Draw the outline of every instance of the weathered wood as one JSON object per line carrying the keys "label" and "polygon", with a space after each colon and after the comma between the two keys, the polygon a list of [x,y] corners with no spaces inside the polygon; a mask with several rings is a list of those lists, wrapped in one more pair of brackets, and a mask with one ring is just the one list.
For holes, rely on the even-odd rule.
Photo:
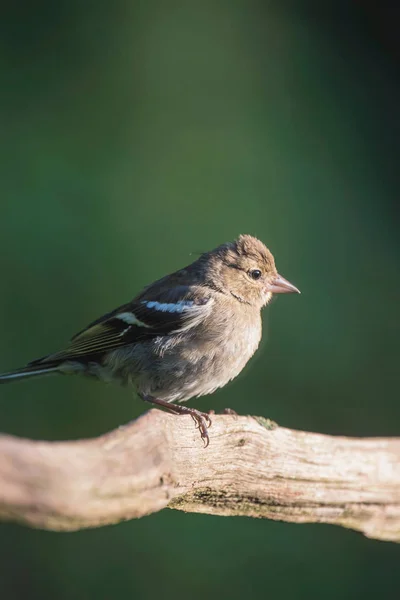
{"label": "weathered wood", "polygon": [[242,515],[294,522],[321,522],[335,524],[361,531],[368,537],[384,540],[400,541],[400,438],[370,438],[360,439],[329,436],[281,428],[266,419],[247,416],[213,415],[209,447],[205,449],[190,417],[177,417],[152,409],[136,421],[96,439],[65,442],[35,441],[0,435],[0,518],[51,530],[74,530],[99,526],[146,515],[168,507],[186,511],[222,515]]}

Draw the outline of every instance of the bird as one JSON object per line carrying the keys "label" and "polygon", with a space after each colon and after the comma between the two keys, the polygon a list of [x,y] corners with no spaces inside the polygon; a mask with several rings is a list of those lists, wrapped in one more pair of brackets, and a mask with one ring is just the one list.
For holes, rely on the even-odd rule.
{"label": "bird", "polygon": [[268,305],[275,294],[301,292],[296,287],[278,273],[272,253],[259,239],[247,234],[201,255],[189,265],[158,280],[147,286],[129,302],[105,314],[74,335],[64,349],[35,360],[16,370],[0,375],[0,384],[53,373],[64,374],[82,374],[107,382],[113,382],[132,386],[141,399],[176,415],[191,415],[206,447],[209,443],[208,429],[211,425],[210,414],[180,404],[192,398],[207,395],[224,386],[240,373],[258,348],[262,335],[261,309]]}

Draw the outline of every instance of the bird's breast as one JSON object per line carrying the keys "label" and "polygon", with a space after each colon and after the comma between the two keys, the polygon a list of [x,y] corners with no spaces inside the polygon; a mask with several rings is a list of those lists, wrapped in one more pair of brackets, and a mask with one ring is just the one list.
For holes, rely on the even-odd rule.
{"label": "bird's breast", "polygon": [[125,370],[121,378],[135,382],[139,392],[172,402],[177,401],[184,401],[196,396],[206,395],[225,385],[239,374],[257,349],[261,338],[261,314],[245,314],[238,319],[236,313],[227,311],[221,313],[221,318],[209,323],[203,322],[189,332],[157,338],[149,343],[141,345],[133,345],[130,354],[124,353]]}
{"label": "bird's breast", "polygon": [[219,347],[222,351],[221,356],[221,363],[229,365],[232,371],[230,379],[236,376],[244,367],[248,361],[253,356],[259,345],[261,337],[261,319],[250,319],[232,325],[233,326],[224,339],[222,339]]}
{"label": "bird's breast", "polygon": [[186,365],[181,380],[185,391],[181,398],[182,400],[211,393],[217,389],[224,386],[239,374],[258,348],[261,337],[261,317],[238,321],[232,317],[229,323],[225,323],[225,327],[213,332],[207,329],[208,334],[199,332],[193,339],[192,344],[188,345],[184,344],[181,350],[180,365]]}

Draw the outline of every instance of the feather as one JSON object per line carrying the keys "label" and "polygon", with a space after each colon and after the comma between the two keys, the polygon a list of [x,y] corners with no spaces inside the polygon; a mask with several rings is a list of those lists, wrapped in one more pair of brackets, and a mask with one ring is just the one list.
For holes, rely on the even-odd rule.
{"label": "feather", "polygon": [[175,333],[186,331],[197,324],[203,318],[211,303],[210,297],[196,294],[189,288],[180,285],[177,289],[169,290],[168,294],[159,294],[156,299],[143,298],[134,300],[129,304],[124,305],[98,319],[74,336],[67,347],[61,351],[29,363],[29,367],[55,363],[59,364],[65,361],[72,361],[85,362],[91,361],[103,354],[118,348],[160,336],[165,336]]}
{"label": "feather", "polygon": [[29,367],[18,369],[14,371],[6,373],[0,375],[0,384],[6,383],[20,379],[28,378],[42,375],[51,373],[57,371],[57,366],[35,366]]}

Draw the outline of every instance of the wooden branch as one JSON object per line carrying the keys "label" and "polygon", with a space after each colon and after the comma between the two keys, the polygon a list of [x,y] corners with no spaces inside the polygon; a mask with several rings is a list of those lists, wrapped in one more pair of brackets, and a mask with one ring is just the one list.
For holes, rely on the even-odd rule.
{"label": "wooden branch", "polygon": [[371,538],[400,541],[400,439],[388,438],[359,439],[321,435],[282,428],[263,418],[215,415],[210,433],[210,446],[205,449],[191,418],[174,416],[153,409],[136,421],[96,439],[65,442],[35,441],[0,435],[0,518],[46,529],[69,530],[100,526],[149,514],[168,507],[186,511],[222,515],[242,515],[294,522],[321,522],[335,524],[360,531]]}

